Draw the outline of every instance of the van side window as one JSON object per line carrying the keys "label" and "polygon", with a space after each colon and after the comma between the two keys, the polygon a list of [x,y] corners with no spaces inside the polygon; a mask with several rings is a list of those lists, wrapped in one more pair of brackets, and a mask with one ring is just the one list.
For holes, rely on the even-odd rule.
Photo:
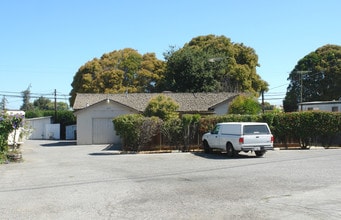
{"label": "van side window", "polygon": [[218,134],[220,127],[220,125],[216,125],[215,127],[211,132],[211,134]]}
{"label": "van side window", "polygon": [[250,135],[251,134],[270,134],[269,130],[268,130],[267,126],[263,125],[245,125],[243,129],[244,129],[243,133],[246,134]]}

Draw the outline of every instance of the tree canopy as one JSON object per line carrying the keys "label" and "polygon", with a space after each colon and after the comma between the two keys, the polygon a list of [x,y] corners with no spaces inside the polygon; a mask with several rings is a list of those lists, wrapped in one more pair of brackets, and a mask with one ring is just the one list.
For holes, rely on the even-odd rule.
{"label": "tree canopy", "polygon": [[[33,101],[33,105],[34,109],[41,110],[53,110],[55,109],[54,102],[53,102],[49,99],[45,97],[42,96]],[[57,102],[56,105],[56,110],[68,110],[68,105],[64,102]]]}
{"label": "tree canopy", "polygon": [[72,84],[71,84],[73,88],[71,92],[70,104],[73,105],[75,99],[76,93],[112,93],[135,92],[153,92],[155,89],[155,85],[162,75],[164,68],[164,61],[158,60],[154,53],[147,53],[143,55],[139,54],[136,50],[130,48],[126,48],[122,50],[117,50],[103,55],[100,59],[96,58],[80,67],[74,77]]}
{"label": "tree canopy", "polygon": [[79,68],[74,77],[72,84],[70,103],[72,107],[77,93],[89,93],[158,92],[166,91],[179,92],[245,92],[258,95],[260,91],[268,91],[268,84],[255,72],[258,65],[258,57],[253,49],[242,44],[234,43],[228,38],[224,36],[207,35],[196,37],[177,50],[173,47],[164,54],[165,61],[158,60],[154,53],[139,54],[136,50],[129,48],[118,50],[105,54],[100,58],[95,58]]}
{"label": "tree canopy", "polygon": [[335,45],[325,45],[310,53],[297,62],[297,64],[291,72],[288,78],[290,81],[285,98],[283,102],[285,112],[296,111],[298,108],[298,103],[302,102],[317,101],[328,101],[338,99],[341,97],[341,46]]}
{"label": "tree canopy", "polygon": [[228,112],[231,114],[239,114],[243,115],[247,114],[251,115],[258,114],[261,112],[261,106],[259,102],[253,97],[252,96],[240,95],[233,100],[229,106]]}
{"label": "tree canopy", "polygon": [[165,54],[166,63],[166,69],[164,77],[160,83],[161,88],[175,92],[219,92],[223,91],[232,92],[247,92],[255,94],[261,91],[267,91],[268,85],[256,72],[256,67],[259,66],[258,61],[258,57],[253,49],[242,44],[234,43],[224,36],[207,35],[194,38],[188,43],[181,48],[177,50],[173,48]]}

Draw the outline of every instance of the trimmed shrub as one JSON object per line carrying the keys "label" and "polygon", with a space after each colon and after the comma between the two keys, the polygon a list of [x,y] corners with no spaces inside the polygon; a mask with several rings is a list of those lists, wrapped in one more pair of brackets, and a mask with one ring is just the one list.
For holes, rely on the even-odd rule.
{"label": "trimmed shrub", "polygon": [[198,114],[190,115],[192,114],[186,114],[182,116],[182,122],[184,146],[182,150],[183,151],[189,151],[190,143],[192,142],[196,135],[198,130],[199,123],[201,116]]}
{"label": "trimmed shrub", "polygon": [[163,122],[160,118],[156,117],[144,117],[142,120],[142,122],[139,128],[138,143],[138,151],[145,147],[148,149],[148,147],[147,145],[151,143],[153,137],[154,137],[160,134],[161,132],[161,128],[163,124]]}
{"label": "trimmed shrub", "polygon": [[178,118],[173,118],[164,122],[164,123],[161,129],[162,134],[165,140],[164,139],[164,144],[166,144],[172,146],[176,146],[176,149],[179,149],[179,146],[182,142],[182,120]]}
{"label": "trimmed shrub", "polygon": [[144,115],[148,117],[155,116],[160,118],[163,120],[167,120],[169,119],[178,117],[178,113],[176,112],[180,105],[171,98],[164,95],[158,95],[150,100],[144,112]]}
{"label": "trimmed shrub", "polygon": [[122,115],[117,117],[113,119],[114,126],[117,134],[121,137],[123,144],[122,150],[129,151],[136,151],[138,150],[140,134],[140,128],[143,122],[143,116],[139,114],[129,114],[127,115]]}

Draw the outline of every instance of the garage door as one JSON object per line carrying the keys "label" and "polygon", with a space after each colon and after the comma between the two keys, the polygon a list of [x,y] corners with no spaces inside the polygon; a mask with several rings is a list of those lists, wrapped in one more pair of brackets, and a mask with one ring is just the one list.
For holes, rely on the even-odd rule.
{"label": "garage door", "polygon": [[92,139],[93,144],[104,144],[115,143],[119,143],[120,139],[119,136],[117,136],[115,131],[114,130],[113,121],[112,123],[112,118],[93,118],[92,125],[92,129],[93,129],[92,133],[93,135]]}

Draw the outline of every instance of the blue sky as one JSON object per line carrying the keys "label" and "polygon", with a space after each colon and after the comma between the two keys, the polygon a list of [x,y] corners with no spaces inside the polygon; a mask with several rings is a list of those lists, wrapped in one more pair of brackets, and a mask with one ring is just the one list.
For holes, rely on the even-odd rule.
{"label": "blue sky", "polygon": [[91,0],[2,0],[0,4],[0,73],[1,77],[0,98],[5,94],[8,101],[7,108],[12,109],[19,108],[22,103],[22,98],[13,96],[18,95],[30,85],[32,95],[51,96],[56,88],[60,101],[67,101],[74,75],[83,64],[105,53],[126,48],[136,49],[140,53],[154,52],[159,59],[163,59],[162,54],[172,46],[181,47],[195,37],[208,34],[223,35],[238,43],[254,48],[259,58],[258,74],[270,84],[270,91],[265,96],[265,100],[273,104],[281,104],[288,84],[287,77],[298,61],[306,55],[327,44],[341,45],[341,1],[337,0],[271,0],[174,0],[170,1],[142,0]]}

